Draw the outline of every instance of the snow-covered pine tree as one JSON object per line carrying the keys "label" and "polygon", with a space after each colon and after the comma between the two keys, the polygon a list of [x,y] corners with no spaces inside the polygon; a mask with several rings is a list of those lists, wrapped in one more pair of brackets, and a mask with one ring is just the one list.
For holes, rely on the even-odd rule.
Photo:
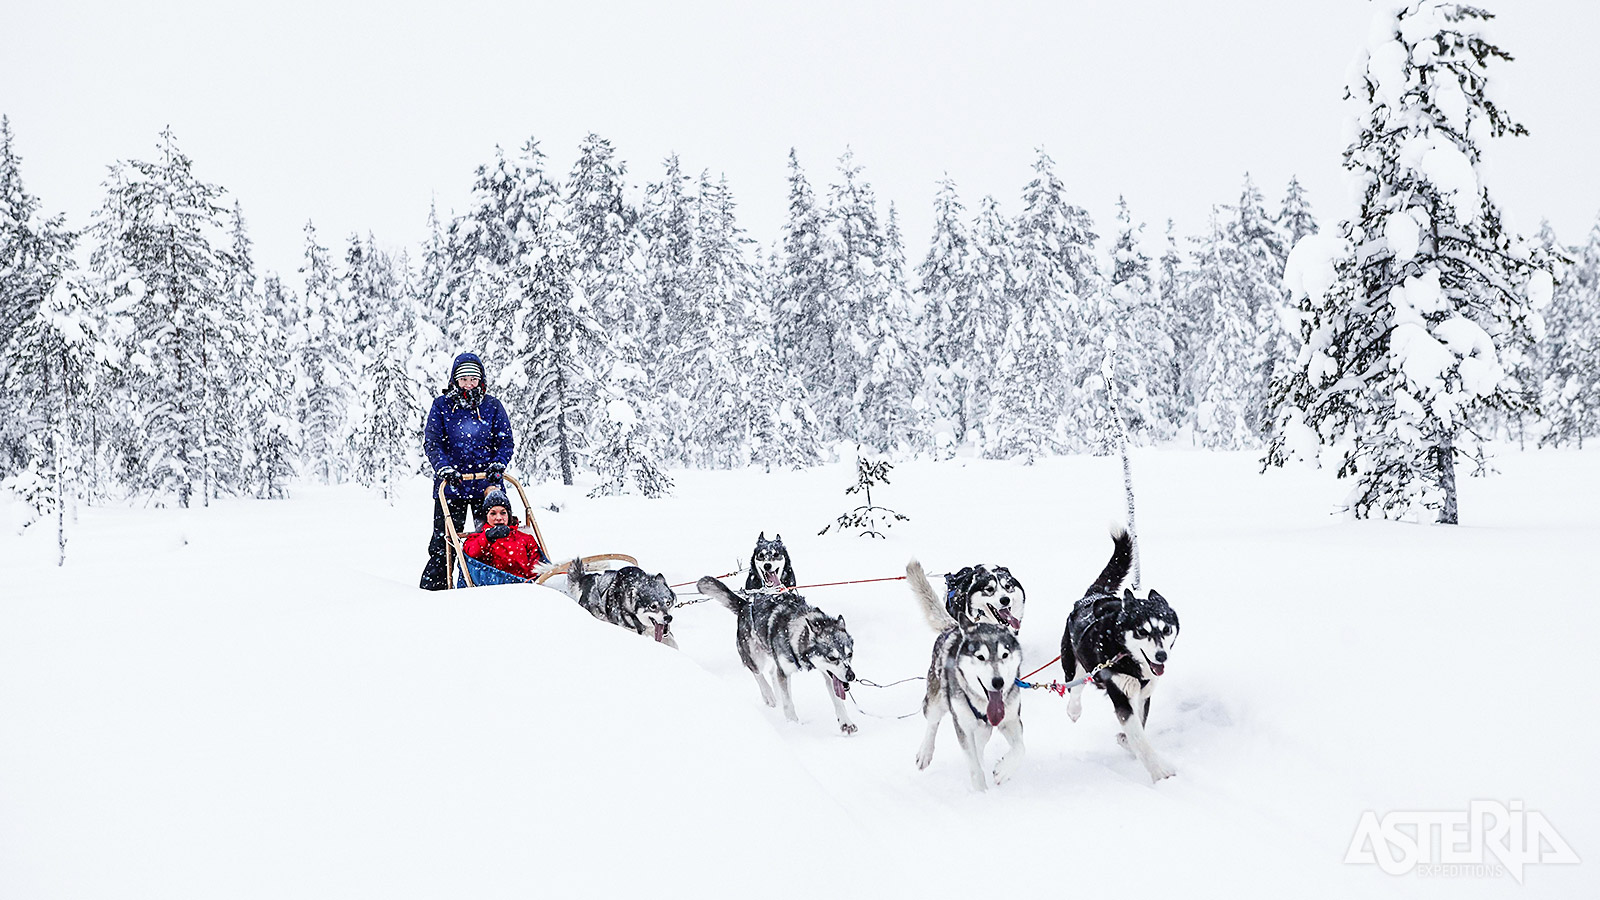
{"label": "snow-covered pine tree", "polygon": [[600,385],[594,371],[596,360],[605,353],[604,337],[573,278],[573,250],[559,186],[546,177],[543,152],[532,137],[523,146],[512,169],[515,176],[505,200],[504,232],[512,237],[510,264],[507,269],[507,295],[516,303],[508,323],[515,336],[515,353],[502,394],[516,434],[518,468],[539,478],[556,472],[570,486],[589,446],[590,413],[601,406]]}
{"label": "snow-covered pine tree", "polygon": [[870,311],[865,332],[869,343],[865,355],[868,367],[858,387],[858,406],[862,414],[858,435],[864,445],[897,455],[921,453],[930,447],[928,403],[922,391],[923,379],[915,305],[905,279],[905,257],[895,206],[890,203],[879,265],[881,302],[877,309]]}
{"label": "snow-covered pine tree", "polygon": [[796,469],[816,463],[821,457],[820,432],[816,415],[797,375],[780,367],[772,340],[772,313],[764,298],[756,298],[746,314],[751,326],[745,331],[736,361],[741,377],[740,410],[741,426],[749,456],[747,464],[760,465],[769,473],[775,468]]}
{"label": "snow-covered pine tree", "polygon": [[[889,288],[885,271],[885,236],[879,223],[875,194],[848,146],[838,161],[838,179],[830,185],[824,245],[829,272],[826,319],[833,324],[831,367],[826,371],[814,371],[811,394],[815,408],[822,419],[825,434],[836,440],[858,440],[886,453],[894,448],[879,445],[884,435],[868,433],[874,420],[888,412],[881,408],[864,408],[866,384],[874,377],[873,334],[888,305]],[[877,377],[899,378],[897,373],[885,373]],[[895,366],[898,358],[891,356],[885,364]]]}
{"label": "snow-covered pine tree", "polygon": [[1236,241],[1239,231],[1233,208],[1213,208],[1207,234],[1196,239],[1186,305],[1197,321],[1189,345],[1194,354],[1187,363],[1188,393],[1196,400],[1189,423],[1194,440],[1201,446],[1235,450],[1253,445],[1255,438],[1248,419],[1256,396],[1257,367],[1253,355],[1253,316],[1249,307],[1249,293],[1243,285],[1250,267]]}
{"label": "snow-covered pine tree", "polygon": [[207,348],[216,346],[216,329],[226,318],[215,311],[226,302],[222,280],[227,254],[226,209],[217,203],[224,190],[198,180],[169,128],[161,133],[159,160],[119,163],[107,184],[108,196],[92,232],[98,244],[96,272],[112,302],[107,311],[125,322],[111,329],[127,359],[123,408],[131,413],[126,451],[134,457],[134,489],[150,491],[158,503],[173,500],[186,507],[204,486],[208,461],[206,425],[220,416],[234,413],[224,407],[225,394],[212,388],[229,373],[208,368]]}
{"label": "snow-covered pine tree", "polygon": [[1402,7],[1384,7],[1346,95],[1356,107],[1355,140],[1345,152],[1345,164],[1363,194],[1359,212],[1328,238],[1304,238],[1292,255],[1285,280],[1297,302],[1302,350],[1289,378],[1280,383],[1279,417],[1266,461],[1277,465],[1292,457],[1315,460],[1323,447],[1337,463],[1339,475],[1356,482],[1346,504],[1356,517],[1418,517],[1455,525],[1459,520],[1455,460],[1479,452],[1475,424],[1485,412],[1514,405],[1501,352],[1543,327],[1536,310],[1552,289],[1537,250],[1505,229],[1495,204],[1477,175],[1482,140],[1526,133],[1491,98],[1490,63],[1510,57],[1484,36],[1485,10],[1445,0],[1416,0]]}
{"label": "snow-covered pine tree", "polygon": [[693,457],[701,464],[722,467],[746,466],[750,454],[747,416],[741,408],[744,385],[739,356],[748,331],[756,325],[751,312],[761,301],[759,280],[746,249],[751,242],[736,221],[736,204],[725,176],[713,182],[707,173],[702,173],[696,191],[693,266],[693,312],[685,321],[700,325],[700,333],[681,333],[676,339],[693,343],[689,357],[701,372],[697,395],[692,398],[693,420],[687,441]]}
{"label": "snow-covered pine tree", "polygon": [[1003,347],[1010,323],[1017,287],[1013,222],[1003,212],[994,196],[986,195],[981,201],[972,229],[972,296],[968,302],[970,331],[961,337],[968,342],[964,366],[969,376],[965,418],[967,431],[957,437],[961,443],[973,445],[983,457],[991,455],[984,447],[987,422],[995,394],[1002,382],[998,378]]}
{"label": "snow-covered pine tree", "polygon": [[1283,323],[1283,308],[1287,299],[1282,287],[1282,276],[1287,257],[1287,248],[1281,228],[1266,212],[1263,196],[1246,173],[1238,204],[1228,222],[1230,244],[1236,249],[1238,268],[1233,280],[1234,288],[1242,297],[1248,314],[1245,357],[1252,368],[1251,376],[1245,386],[1247,393],[1240,398],[1245,420],[1253,433],[1247,445],[1256,446],[1270,435],[1269,387],[1276,372],[1290,364],[1295,352],[1294,342]]}
{"label": "snow-covered pine tree", "polygon": [[1600,218],[1589,230],[1585,244],[1569,252],[1573,262],[1556,288],[1545,316],[1549,330],[1542,355],[1546,362],[1542,387],[1541,406],[1548,426],[1540,444],[1583,447],[1585,439],[1600,432]]}
{"label": "snow-covered pine tree", "polygon": [[1285,253],[1307,235],[1318,231],[1317,225],[1304,189],[1298,181],[1297,177],[1291,176],[1275,223],[1284,240]]}
{"label": "snow-covered pine tree", "polygon": [[[1096,421],[1103,412],[1094,397],[1099,391],[1100,342],[1094,340],[1103,326],[1096,309],[1098,273],[1093,250],[1095,235],[1087,212],[1069,203],[1050,157],[1040,148],[1034,166],[1035,176],[1023,190],[1024,210],[1017,222],[1015,258],[1018,280],[997,379],[1003,384],[987,422],[1010,433],[1004,438],[990,438],[985,443],[1004,456],[1037,456],[1106,448]],[[1021,445],[1028,440],[1042,441],[1035,447]]]}
{"label": "snow-covered pine tree", "polygon": [[79,486],[85,483],[88,468],[92,466],[95,380],[103,352],[97,352],[97,327],[81,286],[62,279],[14,332],[4,348],[6,364],[0,371],[0,390],[12,401],[10,425],[16,426],[16,443],[8,446],[7,467],[0,474],[0,485],[27,501],[36,519],[54,516],[58,537],[58,566],[65,559],[67,511],[79,497]]}
{"label": "snow-covered pine tree", "polygon": [[[824,215],[799,164],[795,149],[789,152],[788,213],[780,238],[773,290],[776,347],[780,364],[806,387],[807,398],[817,397],[832,384],[836,337],[831,304],[831,273],[824,232]],[[822,441],[832,441],[831,432],[823,435]],[[819,428],[825,428],[819,411]]]}
{"label": "snow-covered pine tree", "polygon": [[978,297],[973,251],[965,222],[965,209],[958,196],[955,183],[947,174],[939,183],[934,202],[934,229],[928,252],[917,269],[919,289],[925,303],[922,328],[926,336],[924,359],[924,391],[930,402],[934,428],[958,444],[965,439],[971,424],[973,383],[985,371],[981,362],[973,365],[978,346],[971,336],[976,325],[973,304]]}
{"label": "snow-covered pine tree", "polygon": [[1170,367],[1166,377],[1165,389],[1171,400],[1170,425],[1175,434],[1191,432],[1190,420],[1195,403],[1188,374],[1195,355],[1199,333],[1194,312],[1189,306],[1191,273],[1184,267],[1184,256],[1179,250],[1174,221],[1169,218],[1166,224],[1163,251],[1158,263],[1156,286],[1159,297],[1158,303],[1172,341]]}
{"label": "snow-covered pine tree", "polygon": [[16,154],[8,118],[0,115],[0,350],[4,347],[12,332],[30,318],[71,266],[70,256],[77,237],[67,230],[62,216],[42,217],[40,200],[27,192],[21,174],[21,158]]}
{"label": "snow-covered pine tree", "polygon": [[667,461],[679,465],[698,461],[690,439],[698,420],[697,401],[709,376],[703,366],[709,328],[698,295],[700,289],[696,269],[696,220],[689,176],[684,173],[676,153],[664,160],[661,180],[648,184],[640,225],[646,244],[645,267],[648,302],[655,313],[646,317],[647,328],[640,333],[640,348],[648,379],[656,393],[653,414],[665,429],[656,437],[662,450],[670,454]]}
{"label": "snow-covered pine tree", "polygon": [[295,474],[295,461],[300,457],[298,421],[295,410],[295,380],[285,316],[299,302],[289,295],[277,275],[267,275],[256,299],[258,305],[250,316],[252,331],[249,340],[252,351],[250,369],[240,381],[244,394],[241,404],[250,441],[245,467],[245,484],[253,496],[263,499],[281,499],[287,496],[287,483]]}
{"label": "snow-covered pine tree", "polygon": [[637,339],[642,327],[654,317],[647,314],[642,278],[644,248],[638,228],[639,212],[625,200],[626,168],[609,141],[591,132],[581,141],[579,155],[565,183],[565,198],[574,251],[574,275],[601,327],[614,336],[626,334]]}
{"label": "snow-covered pine tree", "polygon": [[427,228],[428,234],[420,251],[420,268],[412,285],[412,293],[416,297],[420,317],[441,334],[445,332],[448,321],[448,303],[447,281],[450,265],[451,254],[437,211],[435,202],[430,201]]}
{"label": "snow-covered pine tree", "polygon": [[206,371],[218,375],[204,380],[202,388],[208,410],[226,410],[226,414],[207,418],[203,424],[203,503],[220,494],[237,494],[243,486],[247,451],[252,441],[246,417],[240,415],[250,389],[248,382],[260,375],[255,359],[255,312],[259,309],[252,246],[240,202],[236,201],[227,215],[229,253],[220,259],[222,290],[217,302],[205,308],[200,318]]}
{"label": "snow-covered pine tree", "polygon": [[356,385],[351,362],[356,359],[339,305],[337,280],[326,248],[318,243],[314,225],[308,221],[304,229],[306,238],[305,256],[300,272],[304,280],[299,326],[290,341],[290,350],[295,360],[295,393],[300,429],[304,473],[326,484],[344,482],[349,470],[349,440]]}
{"label": "snow-covered pine tree", "polygon": [[592,498],[626,493],[631,481],[646,498],[656,499],[670,493],[673,483],[655,463],[634,408],[625,400],[616,397],[607,404],[605,418],[600,424],[598,448],[594,456],[595,467],[602,481],[587,495]]}
{"label": "snow-covered pine tree", "polygon": [[413,393],[414,387],[406,369],[406,360],[414,331],[410,317],[395,317],[379,336],[368,358],[360,383],[369,387],[364,398],[366,410],[361,427],[354,435],[356,476],[364,486],[380,488],[384,498],[393,503],[396,479],[410,468],[406,463],[421,441],[417,427],[422,409],[421,399]]}
{"label": "snow-covered pine tree", "polygon": [[1144,225],[1135,225],[1125,198],[1118,197],[1117,236],[1112,252],[1112,269],[1105,292],[1107,315],[1106,329],[1115,342],[1118,360],[1111,377],[1118,397],[1129,440],[1147,442],[1169,439],[1175,430],[1176,406],[1169,382],[1174,349],[1167,313],[1169,309],[1160,303],[1149,257],[1141,248],[1139,237]]}
{"label": "snow-covered pine tree", "polygon": [[507,158],[502,148],[496,146],[494,163],[478,166],[466,213],[452,221],[445,241],[451,257],[444,281],[447,308],[445,333],[455,348],[473,348],[484,360],[512,358],[511,320],[520,299],[510,295],[511,270],[516,264],[517,218],[509,206],[523,176],[520,162]]}

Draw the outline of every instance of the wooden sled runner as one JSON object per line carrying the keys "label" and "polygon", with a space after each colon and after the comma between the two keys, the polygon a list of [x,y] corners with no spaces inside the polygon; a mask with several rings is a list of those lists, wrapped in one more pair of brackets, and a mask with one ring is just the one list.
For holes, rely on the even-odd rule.
{"label": "wooden sled runner", "polygon": [[[465,537],[456,530],[445,495],[445,485],[441,483],[437,495],[443,514],[447,540],[447,579],[451,587],[459,588],[533,581],[540,584],[557,575],[566,573],[568,563],[564,562],[542,573],[535,579],[524,579],[501,570],[466,555],[463,549]],[[522,527],[531,532],[539,547],[541,562],[550,563],[548,546],[535,517],[522,484],[510,474],[502,474],[503,482],[515,488],[523,506]],[[618,552],[582,557],[586,569],[608,563],[638,564],[634,557]],[[487,487],[489,475],[480,473],[463,475],[463,481],[470,483],[477,482]]]}

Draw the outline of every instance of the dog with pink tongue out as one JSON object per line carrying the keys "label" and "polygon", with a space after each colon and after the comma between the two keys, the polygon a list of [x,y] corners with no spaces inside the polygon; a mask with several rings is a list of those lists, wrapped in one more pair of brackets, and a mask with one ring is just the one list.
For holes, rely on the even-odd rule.
{"label": "dog with pink tongue out", "polygon": [[939,634],[933,646],[923,710],[928,725],[916,758],[920,770],[930,765],[940,724],[947,715],[951,718],[958,741],[967,757],[974,790],[985,791],[990,781],[983,764],[984,751],[993,732],[998,729],[1010,746],[992,771],[995,784],[1003,783],[1012,775],[1025,754],[1020,713],[1022,691],[1018,683],[1022,660],[1021,647],[1013,631],[1000,625],[985,623],[963,626],[952,617],[937,598],[919,562],[912,560],[907,567],[907,580],[927,620]]}

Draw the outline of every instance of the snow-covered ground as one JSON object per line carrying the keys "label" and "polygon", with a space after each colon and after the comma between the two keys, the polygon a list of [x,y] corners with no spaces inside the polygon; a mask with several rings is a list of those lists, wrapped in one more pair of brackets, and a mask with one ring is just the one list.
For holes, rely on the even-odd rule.
{"label": "snow-covered ground", "polygon": [[[1600,790],[1594,760],[1600,454],[1508,452],[1500,478],[1464,480],[1460,528],[1346,521],[1329,513],[1343,490],[1324,474],[1300,470],[1259,475],[1252,455],[1146,450],[1134,456],[1145,581],[1171,599],[1184,625],[1152,710],[1152,741],[1180,774],[1156,785],[1117,744],[1110,703],[1092,691],[1076,724],[1053,693],[1031,692],[1023,704],[1029,757],[1011,783],[975,794],[948,724],[928,771],[912,763],[922,728],[919,684],[853,690],[859,734],[839,736],[820,676],[797,679],[798,726],[764,705],[733,650],[733,616],[711,602],[683,607],[674,618],[681,653],[594,621],[554,590],[522,585],[430,594],[416,590],[428,528],[427,483],[416,479],[392,507],[360,487],[300,487],[290,502],[228,500],[197,510],[85,509],[60,570],[46,525],[0,543],[0,898],[113,898],[876,897],[910,895],[1207,897],[1600,896]],[[976,461],[903,464],[873,499],[911,516],[882,541],[816,532],[849,507],[850,464],[793,472],[678,472],[674,498],[585,500],[581,488],[536,487],[542,529],[557,556],[621,550],[678,583],[736,568],[760,531],[783,533],[803,583],[896,576],[913,555],[935,573],[982,560],[1009,564],[1030,592],[1022,637],[1030,669],[1054,657],[1067,611],[1108,557],[1107,526],[1123,509],[1118,460],[1069,457],[1028,466]],[[1585,863],[1528,866],[1524,878],[1393,876],[1343,860],[1364,811],[1465,811],[1470,800],[1520,801],[1546,818]],[[811,589],[809,600],[850,622],[857,675],[882,683],[923,674],[932,638],[901,581]]]}

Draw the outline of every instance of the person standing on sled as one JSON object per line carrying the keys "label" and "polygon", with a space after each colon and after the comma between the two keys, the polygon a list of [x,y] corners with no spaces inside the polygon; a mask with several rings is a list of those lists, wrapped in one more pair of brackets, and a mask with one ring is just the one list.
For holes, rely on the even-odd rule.
{"label": "person standing on sled", "polygon": [[457,531],[464,531],[467,511],[472,507],[478,520],[483,518],[482,500],[488,488],[501,486],[501,478],[513,454],[514,442],[510,422],[502,403],[486,394],[486,376],[481,360],[471,352],[455,357],[446,391],[435,399],[428,416],[424,436],[424,450],[435,472],[433,488],[433,528],[428,560],[419,585],[424,590],[440,590],[448,588],[445,523],[438,497],[441,484]]}
{"label": "person standing on sled", "polygon": [[517,518],[510,514],[510,504],[504,489],[494,488],[486,495],[483,502],[486,521],[483,529],[468,536],[464,541],[463,550],[467,555],[495,568],[524,579],[533,579],[536,574],[535,567],[544,560],[538,544],[533,536],[519,530]]}

